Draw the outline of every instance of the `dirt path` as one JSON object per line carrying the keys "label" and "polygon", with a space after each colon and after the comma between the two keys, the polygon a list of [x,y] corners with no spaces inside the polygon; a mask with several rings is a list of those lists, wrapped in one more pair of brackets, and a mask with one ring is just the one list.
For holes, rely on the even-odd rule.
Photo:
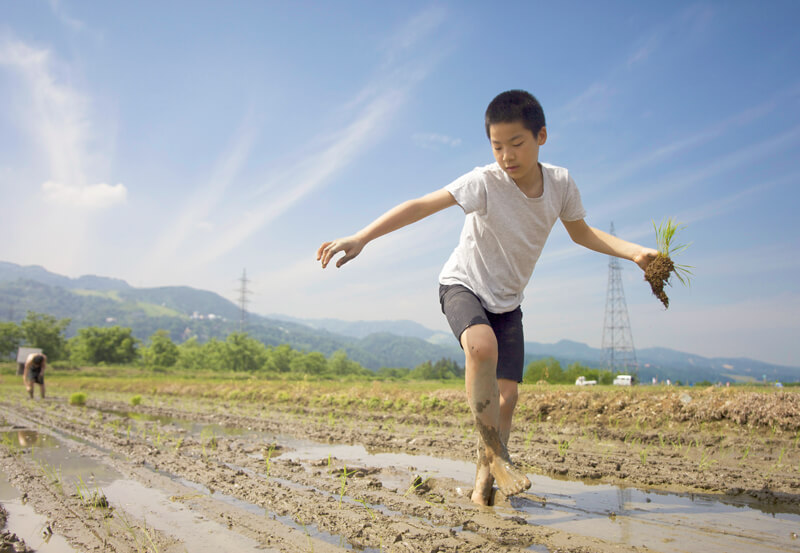
{"label": "dirt path", "polygon": [[[232,534],[227,539],[247,539],[269,551],[309,551],[452,552],[551,551],[576,552],[647,551],[651,550],[564,531],[549,526],[529,524],[501,496],[498,508],[478,508],[465,499],[465,483],[442,476],[414,478],[389,466],[351,465],[333,456],[307,461],[293,460],[294,438],[332,444],[358,444],[369,450],[473,461],[475,437],[465,413],[434,408],[426,414],[405,414],[296,405],[193,400],[156,396],[135,407],[121,401],[93,400],[84,408],[68,405],[64,397],[44,401],[0,400],[0,423],[5,437],[0,451],[0,471],[77,551],[195,551],[179,533],[163,529],[128,505],[125,491],[107,507],[53,481],[58,478],[31,454],[31,446],[13,442],[20,430],[27,429],[62,440],[72,451],[116,472],[131,485],[159,491],[171,503]],[[771,505],[778,513],[800,513],[800,460],[796,419],[779,420],[787,403],[784,397],[774,426],[748,426],[724,420],[695,420],[664,416],[673,400],[684,410],[688,403],[680,397],[651,399],[648,405],[622,405],[616,395],[604,406],[592,405],[594,395],[539,398],[535,405],[525,403],[509,448],[515,460],[531,473],[664,490],[718,493],[728,501]],[[209,424],[248,430],[244,434],[212,430]],[[516,501],[537,502],[535,489],[525,499]],[[692,398],[695,410],[702,407],[703,398]]]}

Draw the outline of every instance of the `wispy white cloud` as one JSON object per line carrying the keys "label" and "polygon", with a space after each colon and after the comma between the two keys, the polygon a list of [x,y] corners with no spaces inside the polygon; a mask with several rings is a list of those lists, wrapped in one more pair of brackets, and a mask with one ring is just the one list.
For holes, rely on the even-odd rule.
{"label": "wispy white cloud", "polygon": [[721,215],[739,207],[744,207],[753,198],[766,192],[770,189],[800,182],[800,172],[794,172],[780,177],[759,182],[749,187],[735,191],[725,196],[717,198],[705,204],[687,210],[681,218],[687,224]]}
{"label": "wispy white cloud", "polygon": [[109,178],[102,169],[109,164],[110,155],[104,150],[111,141],[97,133],[92,111],[93,98],[70,80],[76,69],[53,54],[51,50],[22,41],[8,33],[0,33],[0,72],[4,72],[4,81],[12,85],[5,89],[0,109],[7,110],[3,117],[17,125],[16,129],[7,129],[17,140],[20,154],[24,156],[26,168],[14,178],[18,206],[35,206],[40,215],[40,223],[28,229],[6,247],[4,254],[23,263],[41,263],[46,260],[49,269],[68,274],[85,269],[87,262],[93,261],[103,237],[93,231],[93,226],[103,212],[126,203],[128,192],[123,183],[109,184]]}
{"label": "wispy white cloud", "polygon": [[438,149],[441,147],[445,147],[454,148],[460,146],[463,141],[459,138],[454,138],[449,136],[436,133],[415,133],[412,137],[413,142],[418,146],[427,149]]}
{"label": "wispy white cloud", "polygon": [[679,139],[642,153],[620,160],[615,170],[604,174],[594,181],[593,185],[609,185],[617,186],[620,180],[643,169],[668,159],[672,159],[679,153],[703,145],[755,122],[779,108],[787,100],[794,100],[800,93],[800,86],[795,85],[791,87],[778,91],[765,101],[712,124],[698,131],[694,131]]}
{"label": "wispy white cloud", "polygon": [[105,183],[83,186],[73,186],[58,182],[48,181],[41,186],[45,199],[51,202],[64,206],[95,209],[100,209],[125,203],[127,196],[127,190],[122,184],[110,185]]}
{"label": "wispy white cloud", "polygon": [[[762,181],[747,188],[733,191],[729,194],[715,198],[711,201],[692,207],[680,214],[680,221],[688,225],[722,215],[735,209],[745,206],[749,200],[758,194],[762,194],[770,189],[792,183],[800,182],[800,173],[796,172],[766,181]],[[597,255],[587,249],[576,246],[573,242],[561,241],[557,243],[551,239],[548,243],[559,246],[555,249],[547,249],[543,254],[543,259],[547,262],[561,261],[585,255]],[[654,230],[651,222],[645,222],[640,224],[617,230],[615,234],[627,240],[642,243],[648,243],[654,237]],[[602,219],[602,215],[595,215],[594,219]],[[603,208],[599,205],[597,211],[602,212]],[[618,207],[619,203],[614,202],[614,206]],[[760,269],[761,264],[754,265]]]}
{"label": "wispy white cloud", "polygon": [[585,121],[591,119],[600,119],[604,118],[611,103],[611,98],[614,94],[614,88],[604,81],[598,81],[591,84],[582,92],[563,106],[556,110],[561,120],[561,125],[565,125],[576,121]]}
{"label": "wispy white cloud", "polygon": [[49,0],[49,4],[52,12],[63,24],[75,31],[83,31],[86,27],[84,22],[68,14],[66,8],[61,0]]}
{"label": "wispy white cloud", "polygon": [[172,223],[168,225],[156,240],[148,260],[142,265],[155,271],[167,260],[173,258],[184,245],[195,238],[198,231],[208,231],[215,228],[215,224],[208,220],[209,216],[222,200],[225,194],[235,182],[248,159],[257,136],[257,119],[251,110],[247,110],[242,123],[235,133],[230,147],[217,161],[208,180],[188,199]]}
{"label": "wispy white cloud", "polygon": [[788,147],[795,145],[800,137],[800,125],[755,144],[751,144],[705,163],[700,167],[685,167],[656,181],[639,183],[638,191],[617,198],[612,202],[596,206],[594,212],[602,215],[622,211],[646,204],[667,195],[671,195],[694,186],[714,182],[713,178],[732,171],[740,167],[754,164],[784,150]]}
{"label": "wispy white cloud", "polygon": [[608,117],[614,98],[621,88],[617,85],[625,76],[637,70],[661,50],[677,42],[685,39],[685,35],[698,34],[704,29],[713,11],[695,6],[691,6],[654,25],[638,37],[632,40],[630,52],[622,59],[612,61],[606,74],[590,83],[583,92],[553,112],[559,116],[561,126],[577,121],[602,120]]}
{"label": "wispy white cloud", "polygon": [[127,192],[125,186],[120,183],[112,186],[104,183],[93,183],[87,175],[93,172],[92,162],[98,153],[91,146],[92,142],[93,124],[89,114],[90,98],[66,82],[60,75],[68,72],[67,67],[57,64],[49,50],[33,47],[23,42],[5,37],[0,40],[0,66],[14,70],[21,78],[25,92],[17,100],[24,106],[16,115],[22,127],[30,134],[41,149],[50,173],[50,178],[40,186],[48,201],[60,203],[67,207],[105,208],[125,202]]}
{"label": "wispy white cloud", "polygon": [[243,214],[230,223],[192,262],[200,265],[210,262],[236,248],[245,240],[291,208],[303,198],[327,183],[334,175],[353,162],[381,138],[391,120],[405,104],[413,87],[428,75],[444,54],[432,55],[424,52],[404,58],[423,38],[427,37],[444,21],[444,12],[440,9],[426,11],[404,26],[405,32],[396,34],[396,44],[389,44],[387,57],[391,62],[383,63],[375,77],[356,93],[355,100],[347,103],[347,108],[339,112],[352,111],[347,126],[323,134],[309,142],[320,144],[318,151],[302,151],[302,158],[316,160],[313,165],[305,164],[303,169],[273,173]]}
{"label": "wispy white cloud", "polygon": [[390,68],[396,65],[425,39],[438,30],[448,16],[448,11],[444,6],[434,5],[428,7],[400,25],[394,32],[389,34],[382,46],[384,53],[383,69]]}
{"label": "wispy white cloud", "polygon": [[630,68],[639,63],[647,60],[660,44],[661,38],[659,34],[653,34],[645,39],[644,44],[634,51],[628,59],[626,64],[628,68]]}
{"label": "wispy white cloud", "polygon": [[268,223],[284,213],[301,199],[323,184],[338,171],[352,162],[355,156],[364,150],[368,142],[374,141],[383,127],[382,123],[396,111],[404,100],[404,94],[398,91],[393,91],[377,98],[370,103],[347,128],[343,130],[335,141],[322,151],[311,154],[315,164],[299,174],[286,173],[274,182],[291,183],[281,192],[275,191],[271,185],[266,188],[277,194],[252,205],[209,244],[203,250],[195,261],[201,263],[207,263],[232,250]]}

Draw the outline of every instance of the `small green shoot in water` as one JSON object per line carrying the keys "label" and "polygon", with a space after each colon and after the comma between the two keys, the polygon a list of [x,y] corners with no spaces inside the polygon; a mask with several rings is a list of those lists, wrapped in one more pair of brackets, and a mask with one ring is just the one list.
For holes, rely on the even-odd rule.
{"label": "small green shoot in water", "polygon": [[358,503],[361,503],[365,508],[370,516],[370,518],[374,521],[376,517],[367,503],[365,499],[355,499],[354,501]]}
{"label": "small green shoot in water", "polygon": [[535,429],[531,428],[526,434],[525,441],[525,447],[526,449],[530,448],[531,443],[532,439]]}
{"label": "small green shoot in water", "polygon": [[649,447],[646,447],[640,451],[640,458],[642,466],[647,464],[647,455]]}
{"label": "small green shoot in water", "polygon": [[2,443],[10,452],[15,457],[19,452],[19,448],[16,442],[12,438],[10,432],[3,435]]}
{"label": "small green shoot in water", "polygon": [[60,494],[62,495],[64,494],[63,485],[63,480],[61,475],[60,470],[53,467],[44,462],[40,462],[39,467],[44,477],[49,480],[51,484],[53,484]]}
{"label": "small green shoot in water", "polygon": [[269,479],[270,475],[271,461],[271,457],[273,453],[275,448],[275,444],[271,444],[267,452],[267,454],[265,458],[266,470],[266,478]]}
{"label": "small green shoot in water", "polygon": [[420,476],[416,476],[409,487],[406,491],[403,496],[404,497],[408,496],[412,491],[415,492],[424,485],[426,484],[430,477],[425,477],[424,479]]}
{"label": "small green shoot in water", "polygon": [[786,451],[786,447],[783,447],[776,462],[774,466],[778,468],[782,466],[782,460],[784,456]]}
{"label": "small green shoot in water", "polygon": [[355,470],[348,472],[346,466],[344,464],[340,478],[341,483],[340,492],[339,504],[341,505],[341,503],[345,494],[347,483],[347,477],[351,476],[357,472]]}
{"label": "small green shoot in water", "polygon": [[701,455],[701,459],[699,463],[698,467],[700,471],[704,471],[712,466],[712,465],[717,463],[717,460],[710,459],[711,454],[708,451],[704,450]]}

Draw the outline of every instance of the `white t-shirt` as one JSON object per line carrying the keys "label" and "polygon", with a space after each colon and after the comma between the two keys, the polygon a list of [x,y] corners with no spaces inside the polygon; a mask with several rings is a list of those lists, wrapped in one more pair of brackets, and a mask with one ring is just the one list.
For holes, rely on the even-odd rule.
{"label": "white t-shirt", "polygon": [[466,216],[459,243],[444,266],[439,276],[439,283],[447,285],[460,284],[470,289],[480,298],[484,308],[493,313],[503,313],[516,309],[522,302],[524,289],[529,280],[549,234],[557,219],[575,221],[585,218],[585,211],[576,185],[566,169],[542,163],[543,195],[537,198],[528,198],[497,163],[482,167],[478,167],[449,184],[446,188],[465,212]]}

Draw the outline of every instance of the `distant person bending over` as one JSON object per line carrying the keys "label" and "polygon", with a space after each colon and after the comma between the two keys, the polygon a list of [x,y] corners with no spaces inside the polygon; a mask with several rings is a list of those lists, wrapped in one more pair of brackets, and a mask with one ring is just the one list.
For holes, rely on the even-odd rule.
{"label": "distant person bending over", "polygon": [[466,218],[459,242],[439,275],[441,308],[465,353],[465,376],[467,397],[480,437],[475,485],[471,498],[473,502],[483,505],[491,504],[494,481],[505,496],[517,494],[530,487],[530,480],[511,461],[507,448],[513,414],[523,373],[524,347],[521,305],[524,290],[555,221],[559,218],[574,242],[592,250],[634,261],[644,270],[657,252],[590,227],[584,221],[585,213],[577,186],[566,169],[538,162],[539,150],[547,138],[544,114],[539,102],[526,91],[512,90],[499,95],[489,104],[485,116],[485,128],[496,163],[476,168],[439,190],[396,206],[354,235],[323,243],[317,251],[317,258],[324,269],[338,252],[345,252],[335,265],[340,267],[358,255],[369,241],[457,204],[465,211]]}
{"label": "distant person bending over", "polygon": [[34,384],[39,384],[40,388],[41,398],[45,398],[45,389],[44,374],[47,360],[45,355],[40,353],[32,353],[28,355],[24,368],[23,381],[31,399],[34,395]]}

